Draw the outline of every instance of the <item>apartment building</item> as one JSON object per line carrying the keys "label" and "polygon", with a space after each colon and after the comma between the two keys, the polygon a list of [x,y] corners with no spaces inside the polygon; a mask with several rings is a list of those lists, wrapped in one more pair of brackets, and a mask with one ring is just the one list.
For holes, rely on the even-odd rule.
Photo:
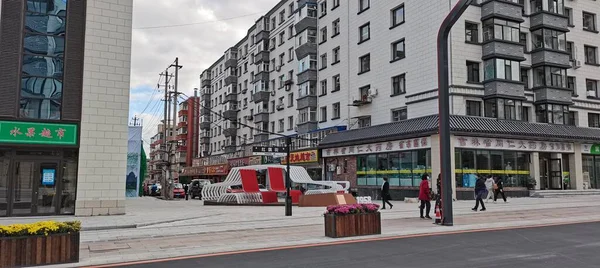
{"label": "apartment building", "polygon": [[[388,177],[398,198],[414,195],[422,174],[439,174],[437,123],[437,35],[440,24],[456,1],[389,0],[385,1],[354,0],[348,1],[320,0],[316,1],[282,1],[251,28],[247,37],[231,49],[243,57],[249,39],[250,75],[238,74],[238,79],[250,81],[251,94],[248,98],[255,103],[254,110],[239,109],[238,119],[245,123],[251,117],[257,129],[278,132],[279,120],[284,119],[284,135],[304,135],[316,132],[330,134],[319,145],[323,178],[334,180],[349,180],[364,194],[375,194],[384,177]],[[515,195],[526,195],[528,187],[538,189],[576,189],[597,188],[600,178],[594,168],[598,160],[593,154],[600,132],[600,103],[597,92],[600,75],[597,50],[600,45],[597,17],[600,12],[600,3],[592,0],[480,0],[473,3],[452,29],[450,45],[450,82],[455,186],[457,198],[468,198],[475,174],[501,176]],[[221,74],[221,69],[228,53],[202,74],[202,90],[213,91],[211,109],[221,111],[225,105],[219,105]],[[295,61],[281,66],[278,58],[288,45],[279,46],[282,29],[293,25]],[[272,145],[281,141],[276,135],[248,130],[237,126],[238,138],[235,151],[241,150],[240,134],[247,135],[246,144],[268,141]],[[221,150],[226,137],[218,132],[218,125],[213,124],[205,150],[214,154],[234,152]],[[283,110],[273,109],[272,102],[286,104]]]}

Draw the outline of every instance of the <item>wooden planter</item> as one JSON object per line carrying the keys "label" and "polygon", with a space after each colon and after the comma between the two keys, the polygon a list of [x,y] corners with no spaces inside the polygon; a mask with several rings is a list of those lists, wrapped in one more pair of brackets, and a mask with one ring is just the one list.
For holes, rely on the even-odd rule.
{"label": "wooden planter", "polygon": [[381,221],[380,212],[374,213],[357,214],[345,215],[338,215],[328,214],[324,216],[325,220],[325,236],[335,238],[367,235],[381,234]]}
{"label": "wooden planter", "polygon": [[12,267],[31,266],[79,262],[80,232],[68,234],[56,234],[45,236],[15,237],[0,238],[0,267]]}

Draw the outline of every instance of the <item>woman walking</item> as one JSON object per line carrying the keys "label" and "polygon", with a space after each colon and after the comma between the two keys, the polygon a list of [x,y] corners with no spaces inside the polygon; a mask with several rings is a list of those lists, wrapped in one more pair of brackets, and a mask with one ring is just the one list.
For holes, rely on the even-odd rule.
{"label": "woman walking", "polygon": [[479,177],[476,182],[475,189],[476,202],[476,206],[471,210],[476,211],[477,211],[480,203],[482,207],[480,211],[484,211],[486,210],[485,205],[483,201],[483,196],[487,195],[487,191],[485,183],[485,180],[481,177]]}
{"label": "woman walking", "polygon": [[[419,195],[419,199],[421,203],[420,208],[420,218],[423,219],[427,218],[428,219],[432,219],[429,215],[431,207],[431,199],[429,183],[427,174],[424,174],[421,179],[422,179],[421,183],[420,184]],[[423,214],[424,210],[426,207],[426,213],[424,218]]]}
{"label": "woman walking", "polygon": [[503,180],[501,177],[497,177],[496,182],[495,181],[496,186],[494,190],[494,202],[496,202],[498,195],[502,195],[502,197],[505,203],[507,203],[507,200],[505,194],[503,190]]}

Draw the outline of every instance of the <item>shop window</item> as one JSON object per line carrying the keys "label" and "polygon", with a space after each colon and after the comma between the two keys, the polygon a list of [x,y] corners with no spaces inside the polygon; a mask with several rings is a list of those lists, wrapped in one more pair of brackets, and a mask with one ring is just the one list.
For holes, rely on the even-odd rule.
{"label": "shop window", "polygon": [[380,154],[362,155],[357,157],[357,182],[358,186],[382,186],[384,177],[388,178],[391,186],[395,186],[418,187],[420,183],[422,174],[431,173],[431,159],[430,150],[421,150],[417,151],[413,151],[385,154]]}
{"label": "shop window", "polygon": [[455,170],[457,187],[465,187],[470,188],[474,187],[477,177],[481,176],[485,177],[490,176],[502,177],[506,187],[526,187],[528,179],[530,175],[529,165],[530,165],[529,153],[524,152],[506,151],[496,151],[461,149],[455,150]]}

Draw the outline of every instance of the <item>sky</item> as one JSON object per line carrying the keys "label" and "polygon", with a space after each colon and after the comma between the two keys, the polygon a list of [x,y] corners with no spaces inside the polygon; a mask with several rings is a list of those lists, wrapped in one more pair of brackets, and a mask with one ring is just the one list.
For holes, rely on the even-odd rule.
{"label": "sky", "polygon": [[227,49],[233,46],[246,35],[247,31],[256,20],[277,4],[280,0],[170,0],[166,1],[146,0],[134,0],[133,19],[130,108],[130,118],[136,116],[142,119],[145,150],[148,154],[150,138],[157,132],[157,125],[163,117],[163,106],[161,100],[165,93],[157,90],[158,81],[163,85],[165,80],[159,80],[160,74],[179,57],[179,64],[183,66],[179,72],[179,90],[192,97],[194,88],[199,88],[201,72],[221,57]]}

